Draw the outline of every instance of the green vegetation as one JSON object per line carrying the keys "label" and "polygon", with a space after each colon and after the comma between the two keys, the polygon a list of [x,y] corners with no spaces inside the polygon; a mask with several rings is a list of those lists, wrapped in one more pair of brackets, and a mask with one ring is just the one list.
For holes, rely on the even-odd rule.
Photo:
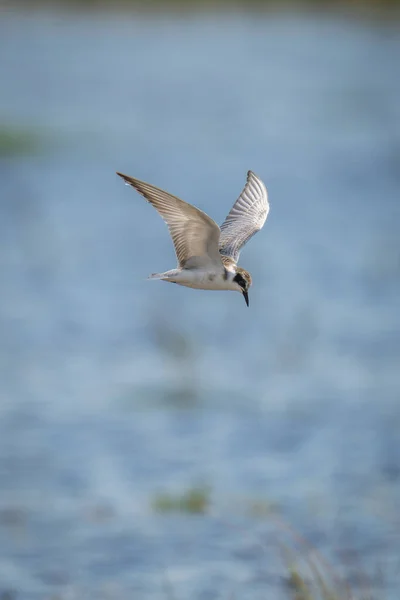
{"label": "green vegetation", "polygon": [[[274,523],[281,533],[278,544],[280,548],[283,561],[287,571],[287,576],[285,581],[291,600],[361,600],[350,588],[347,583],[323,557],[314,546],[310,544],[287,523],[280,518],[275,518]],[[374,600],[369,590],[368,595],[369,600]],[[287,543],[282,542],[283,537],[287,537]]]}
{"label": "green vegetation", "polygon": [[37,153],[40,149],[42,145],[42,141],[39,136],[33,131],[6,125],[0,125],[0,158],[5,158],[26,155],[31,155]]}
{"label": "green vegetation", "polygon": [[293,600],[312,600],[312,596],[310,590],[303,577],[299,572],[296,567],[296,565],[288,565],[288,572],[287,585],[293,597]]}
{"label": "green vegetation", "polygon": [[[294,600],[349,600],[354,597],[344,582],[338,580],[333,584],[329,575],[324,567],[318,566],[309,558],[301,556],[301,560],[292,556],[286,563],[287,572],[288,574],[285,582],[290,596]],[[301,568],[301,562],[305,563],[305,567]]]}
{"label": "green vegetation", "polygon": [[[360,569],[359,580],[364,583],[362,592],[357,592],[350,588],[349,584],[338,574],[329,562],[325,560],[321,554],[278,515],[278,508],[276,504],[270,502],[250,499],[237,504],[242,513],[255,518],[263,517],[270,519],[279,535],[273,537],[277,540],[277,547],[284,565],[286,573],[283,582],[286,588],[289,600],[378,600],[371,589],[370,582]],[[152,502],[152,507],[155,512],[163,514],[168,513],[183,513],[197,515],[204,515],[210,512],[211,504],[211,489],[206,486],[192,486],[178,494],[161,493],[156,495]],[[381,594],[378,599],[383,600]]]}
{"label": "green vegetation", "polygon": [[[179,494],[161,493],[156,494],[151,503],[152,508],[155,512],[162,513],[176,512],[198,514],[206,514],[211,506],[211,488],[207,486],[194,486],[188,488]],[[279,507],[276,503],[263,499],[254,499],[251,498],[233,502],[230,505],[236,506],[238,514],[246,515],[252,518],[263,519],[269,518],[274,513],[278,513]]]}
{"label": "green vegetation", "polygon": [[155,512],[162,513],[166,513],[177,512],[195,514],[205,514],[209,508],[210,504],[210,489],[205,486],[194,486],[196,487],[189,488],[181,494],[174,495],[170,494],[157,494],[152,503],[152,507]]}

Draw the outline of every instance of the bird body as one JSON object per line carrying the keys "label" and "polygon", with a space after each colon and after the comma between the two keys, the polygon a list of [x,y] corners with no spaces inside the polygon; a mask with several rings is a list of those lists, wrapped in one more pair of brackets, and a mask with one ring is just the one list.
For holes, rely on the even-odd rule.
{"label": "bird body", "polygon": [[183,286],[197,289],[238,291],[242,293],[248,306],[248,290],[252,283],[251,275],[237,264],[241,248],[264,224],[269,211],[267,192],[264,184],[253,172],[249,170],[245,187],[220,228],[206,213],[161,189],[121,173],[117,173],[129,185],[133,187],[155,207],[167,224],[174,244],[178,262],[177,268],[161,273],[152,274],[149,278],[172,282]]}
{"label": "bird body", "polygon": [[237,285],[233,280],[235,272],[227,272],[223,269],[208,270],[203,268],[193,269],[182,268],[184,269],[174,269],[163,273],[150,275],[149,279],[157,279],[167,281],[195,289],[214,290],[228,290],[237,291]]}

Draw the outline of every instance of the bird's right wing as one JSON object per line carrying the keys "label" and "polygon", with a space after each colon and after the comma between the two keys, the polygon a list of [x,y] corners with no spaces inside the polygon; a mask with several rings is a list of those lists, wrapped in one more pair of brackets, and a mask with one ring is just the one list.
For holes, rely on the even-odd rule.
{"label": "bird's right wing", "polygon": [[155,207],[168,226],[174,245],[179,267],[195,267],[216,264],[222,269],[222,264],[219,252],[219,244],[220,230],[217,224],[205,213],[175,196],[152,185],[120,173],[116,173],[129,185],[133,187],[150,203]]}
{"label": "bird's right wing", "polygon": [[269,207],[267,191],[265,186],[261,179],[251,171],[248,171],[246,184],[241,194],[233,206],[221,227],[221,232],[219,244],[221,254],[230,257],[237,263],[241,249],[253,235],[261,229],[265,222],[269,211]]}

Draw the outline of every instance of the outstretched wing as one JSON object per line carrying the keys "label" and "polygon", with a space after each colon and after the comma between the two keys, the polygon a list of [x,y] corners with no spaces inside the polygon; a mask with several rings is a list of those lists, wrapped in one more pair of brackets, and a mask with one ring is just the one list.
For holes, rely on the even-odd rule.
{"label": "outstretched wing", "polygon": [[117,174],[129,185],[133,187],[150,203],[155,207],[168,226],[174,245],[179,267],[190,267],[205,266],[216,263],[222,268],[221,258],[219,252],[219,244],[220,230],[218,226],[207,214],[178,198],[152,185],[118,172]]}
{"label": "outstretched wing", "polygon": [[262,228],[266,220],[269,211],[269,207],[267,191],[265,186],[261,179],[251,171],[248,171],[246,184],[241,194],[233,206],[221,227],[221,233],[219,243],[220,254],[228,256],[237,262],[242,248],[254,234]]}

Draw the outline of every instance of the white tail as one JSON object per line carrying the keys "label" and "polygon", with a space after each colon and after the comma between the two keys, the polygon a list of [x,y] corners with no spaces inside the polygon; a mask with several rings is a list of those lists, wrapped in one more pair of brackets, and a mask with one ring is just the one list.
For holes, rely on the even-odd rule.
{"label": "white tail", "polygon": [[162,273],[156,273],[152,274],[147,278],[150,279],[171,281],[174,281],[177,275],[179,276],[180,270],[178,269],[173,269]]}

